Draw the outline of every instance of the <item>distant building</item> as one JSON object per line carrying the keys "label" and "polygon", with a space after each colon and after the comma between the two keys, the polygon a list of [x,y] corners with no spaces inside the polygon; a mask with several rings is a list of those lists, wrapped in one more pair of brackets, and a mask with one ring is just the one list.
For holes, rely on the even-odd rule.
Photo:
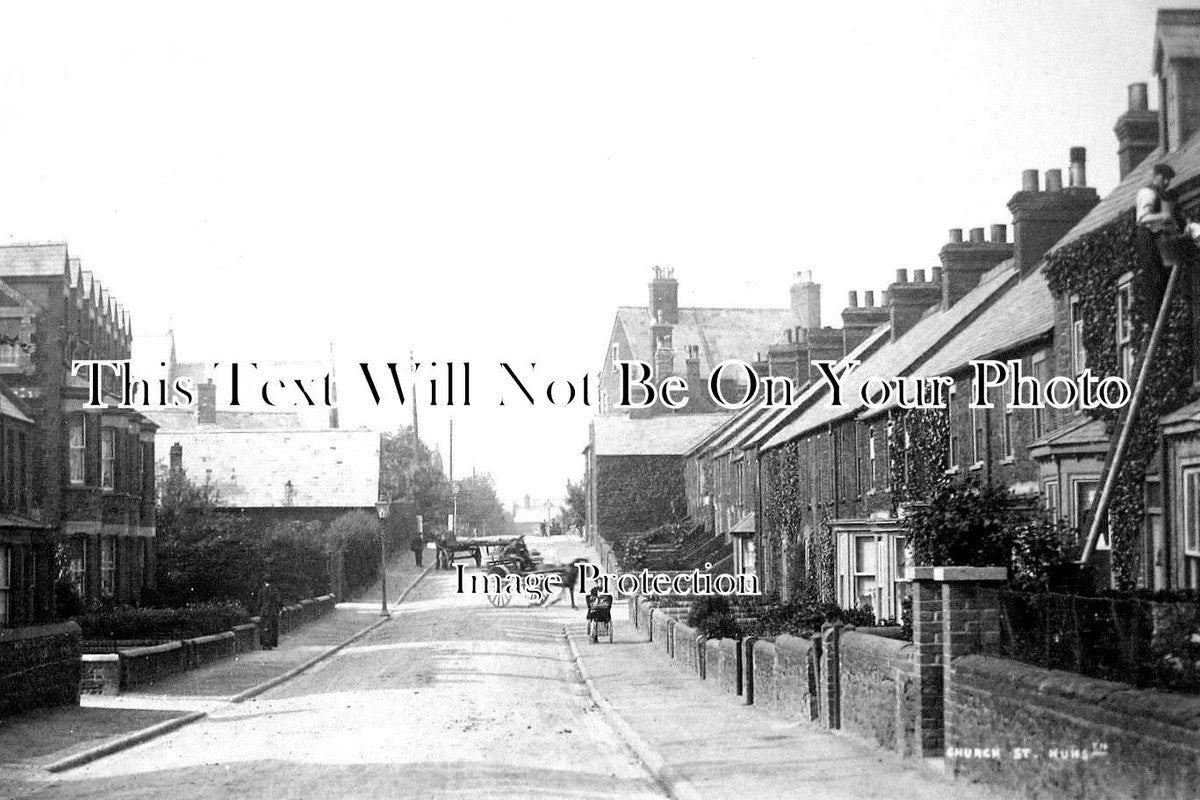
{"label": "distant building", "polygon": [[513,503],[511,507],[512,521],[512,528],[515,535],[526,535],[535,536],[548,534],[552,521],[557,517],[561,504],[557,501],[545,499],[535,499],[526,494],[522,501]]}

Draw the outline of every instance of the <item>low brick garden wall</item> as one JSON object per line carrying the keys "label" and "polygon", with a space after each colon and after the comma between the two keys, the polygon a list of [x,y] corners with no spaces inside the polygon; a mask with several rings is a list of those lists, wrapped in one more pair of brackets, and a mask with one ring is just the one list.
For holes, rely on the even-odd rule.
{"label": "low brick garden wall", "polygon": [[819,652],[810,639],[781,634],[775,640],[774,693],[774,710],[786,717],[808,721],[816,720],[820,717],[816,683],[818,670]]}
{"label": "low brick garden wall", "polygon": [[736,695],[742,695],[742,649],[738,640],[723,638],[721,639],[706,639],[704,643],[705,651],[705,678],[713,682],[725,692]]}
{"label": "low brick garden wall", "polygon": [[769,639],[746,640],[743,650],[745,661],[749,661],[751,666],[745,670],[743,693],[753,704],[762,706],[768,709],[778,709],[778,701],[775,691],[776,647],[774,641]]}
{"label": "low brick garden wall", "polygon": [[673,628],[674,643],[673,648],[673,656],[675,663],[690,672],[701,675],[700,649],[697,644],[698,630],[682,622],[676,621]]}
{"label": "low brick garden wall", "polygon": [[913,660],[913,644],[907,642],[852,630],[842,630],[839,642],[840,671],[841,675],[840,700],[841,728],[903,755],[913,755],[916,720],[916,690]]}
{"label": "low brick garden wall", "polygon": [[[250,623],[236,626],[230,631],[179,641],[134,647],[118,647],[117,652],[98,652],[76,655],[76,662],[82,674],[78,690],[93,694],[118,694],[121,689],[134,687],[257,649],[259,645],[261,618],[255,616]],[[316,619],[334,608],[336,602],[334,595],[326,595],[283,608],[280,623],[281,629],[294,630],[302,624]],[[111,650],[111,642],[103,646]],[[99,644],[93,649],[102,649]]]}
{"label": "low brick garden wall", "polygon": [[80,676],[81,630],[75,622],[6,629],[0,629],[0,716],[40,707],[79,704]]}
{"label": "low brick garden wall", "polygon": [[1031,797],[1085,797],[1089,800],[1161,800],[1200,796],[1200,700],[1199,696],[1138,689],[1132,686],[981,655],[967,655],[954,660],[946,703],[946,762],[949,771],[958,776],[1012,787]]}

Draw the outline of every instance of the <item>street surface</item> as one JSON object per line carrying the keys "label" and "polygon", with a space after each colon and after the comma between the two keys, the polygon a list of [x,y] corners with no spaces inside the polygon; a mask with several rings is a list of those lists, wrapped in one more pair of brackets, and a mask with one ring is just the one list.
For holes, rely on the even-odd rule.
{"label": "street surface", "polygon": [[[40,798],[335,798],[453,797],[662,798],[663,794],[590,701],[561,634],[563,623],[582,619],[583,611],[571,612],[568,600],[547,609],[533,608],[520,596],[504,609],[493,608],[483,596],[455,595],[454,572],[430,572],[394,613],[392,621],[293,680],[253,700],[217,710],[211,716],[171,734],[60,775],[28,796]],[[554,559],[574,557],[570,544]]]}
{"label": "street surface", "polygon": [[[811,800],[950,800],[1004,797],[977,786],[956,783],[857,740],[767,714],[681,671],[628,622],[624,603],[614,609],[616,642],[589,645],[582,635],[585,605],[572,612],[568,600],[540,609],[519,596],[504,608],[493,608],[482,595],[457,595],[455,572],[430,571],[394,610],[392,619],[295,678],[239,705],[229,697],[329,649],[378,619],[378,601],[350,603],[284,637],[278,650],[253,652],[116,697],[87,697],[83,709],[65,709],[46,716],[60,727],[32,716],[9,736],[50,739],[54,750],[74,742],[71,720],[106,708],[125,714],[204,709],[210,716],[151,741],[58,774],[43,771],[51,756],[12,759],[7,782],[0,767],[0,796],[27,798],[296,798],[661,798],[668,795],[591,698],[562,635],[570,627],[594,686],[640,740],[643,754],[670,765],[680,796],[788,798]],[[553,564],[589,553],[578,539],[528,540]],[[393,586],[411,584],[419,572],[405,559],[389,569]]]}

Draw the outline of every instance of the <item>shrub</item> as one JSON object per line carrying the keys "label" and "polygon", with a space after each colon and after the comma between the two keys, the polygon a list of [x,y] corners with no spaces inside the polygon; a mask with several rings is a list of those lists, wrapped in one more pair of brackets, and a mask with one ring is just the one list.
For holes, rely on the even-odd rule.
{"label": "shrub", "polygon": [[744,633],[733,615],[728,598],[721,596],[701,596],[692,602],[686,624],[695,628],[703,635],[710,639],[725,638],[741,639]]}
{"label": "shrub", "polygon": [[870,609],[845,610],[832,603],[823,603],[812,597],[804,597],[785,604],[776,606],[763,613],[759,618],[755,627],[755,634],[759,636],[774,636],[785,634],[804,637],[820,631],[825,623],[841,623],[853,625],[857,627],[870,627],[876,625],[873,613]]}
{"label": "shrub", "polygon": [[120,606],[111,610],[86,613],[77,618],[85,639],[146,640],[171,641],[224,632],[235,626],[249,621],[250,615],[241,604],[230,602],[212,602],[197,604],[183,608],[156,609]]}

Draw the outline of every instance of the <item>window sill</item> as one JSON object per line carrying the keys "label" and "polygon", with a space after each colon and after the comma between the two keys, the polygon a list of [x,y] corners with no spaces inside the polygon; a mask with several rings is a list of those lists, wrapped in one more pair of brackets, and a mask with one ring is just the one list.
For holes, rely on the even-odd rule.
{"label": "window sill", "polygon": [[945,470],[944,475],[950,476],[959,474],[961,470],[959,466],[956,465]]}
{"label": "window sill", "polygon": [[984,465],[984,461],[977,461],[969,467],[969,471],[979,471],[983,469]]}
{"label": "window sill", "polygon": [[1015,464],[1015,456],[1007,456],[1001,460],[998,464],[1005,465],[1010,465]]}

